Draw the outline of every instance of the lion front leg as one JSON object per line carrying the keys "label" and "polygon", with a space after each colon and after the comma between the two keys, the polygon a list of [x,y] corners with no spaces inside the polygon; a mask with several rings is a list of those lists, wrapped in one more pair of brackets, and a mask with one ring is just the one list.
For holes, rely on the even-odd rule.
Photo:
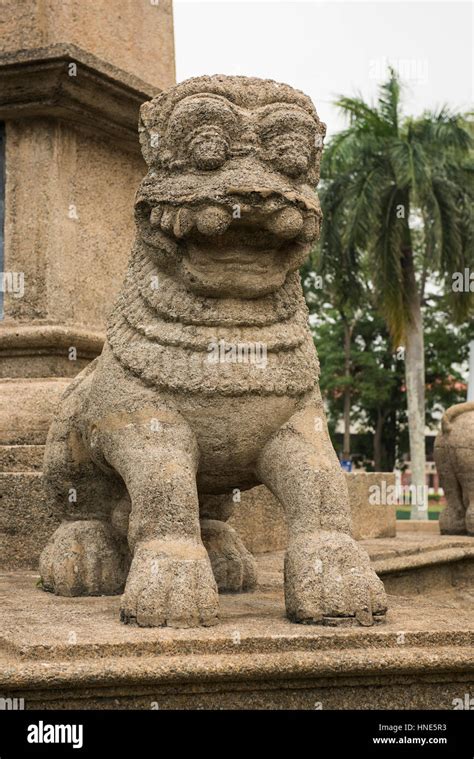
{"label": "lion front leg", "polygon": [[129,422],[118,428],[113,422],[107,432],[107,419],[101,428],[99,444],[104,458],[122,477],[128,490],[132,504],[129,523],[128,540],[133,557],[121,605],[121,618],[125,623],[134,622],[141,626],[191,627],[216,624],[218,612],[218,593],[209,558],[200,538],[199,507],[196,483],[198,453],[194,435],[181,417],[161,423],[155,417],[146,422],[134,423],[134,415],[130,414]]}
{"label": "lion front leg", "polygon": [[286,511],[289,535],[289,540],[285,561],[285,598],[288,617],[298,623],[333,623],[342,618],[352,618],[365,625],[373,624],[375,615],[383,615],[386,610],[386,598],[383,585],[371,567],[368,555],[351,537],[351,524],[347,489],[344,477],[330,440],[321,406],[315,405],[298,412],[269,440],[259,459],[258,472],[263,482],[281,501]]}

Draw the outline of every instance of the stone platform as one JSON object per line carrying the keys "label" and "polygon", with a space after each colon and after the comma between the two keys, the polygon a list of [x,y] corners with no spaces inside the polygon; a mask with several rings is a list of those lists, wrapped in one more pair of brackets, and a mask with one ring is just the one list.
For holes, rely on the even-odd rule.
{"label": "stone platform", "polygon": [[[26,570],[1,574],[0,671],[0,696],[25,698],[25,708],[132,708],[155,709],[180,708],[204,709],[253,708],[343,709],[400,708],[453,709],[453,701],[474,693],[474,539],[405,533],[399,538],[363,542],[388,588],[390,608],[386,622],[371,628],[303,626],[291,624],[285,617],[282,583],[282,552],[259,555],[259,590],[244,595],[221,595],[221,622],[217,627],[188,630],[146,629],[122,625],[118,620],[119,597],[60,599],[36,588],[37,575]],[[423,572],[443,568],[436,581],[425,584]]]}

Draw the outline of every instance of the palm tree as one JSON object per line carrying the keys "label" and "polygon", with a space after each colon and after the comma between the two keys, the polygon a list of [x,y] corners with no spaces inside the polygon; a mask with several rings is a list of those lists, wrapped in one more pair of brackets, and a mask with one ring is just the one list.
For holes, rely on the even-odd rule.
{"label": "palm tree", "polygon": [[[404,346],[406,386],[412,480],[418,494],[425,493],[425,374],[422,306],[428,277],[437,276],[443,283],[455,321],[464,319],[472,307],[473,293],[452,291],[453,273],[465,271],[474,260],[473,242],[472,201],[474,195],[471,126],[465,117],[454,113],[445,107],[416,119],[401,115],[400,84],[396,73],[391,69],[388,81],[381,86],[376,105],[372,107],[360,97],[341,97],[336,103],[350,119],[348,128],[333,137],[323,153],[321,197],[324,219],[320,248],[320,260],[323,270],[337,268],[342,282],[344,267],[348,279],[357,280],[358,261],[364,259],[371,271],[378,309],[385,319],[395,347]],[[427,518],[426,500],[417,498],[411,518]],[[415,236],[422,244],[414,245]]]}

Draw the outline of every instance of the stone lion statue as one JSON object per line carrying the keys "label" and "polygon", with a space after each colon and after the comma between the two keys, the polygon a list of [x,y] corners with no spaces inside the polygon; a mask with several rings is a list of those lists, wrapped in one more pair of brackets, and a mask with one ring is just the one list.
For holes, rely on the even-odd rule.
{"label": "stone lion statue", "polygon": [[231,514],[234,492],[264,483],[285,506],[290,533],[285,562],[286,613],[293,622],[334,624],[340,618],[370,625],[386,611],[386,594],[363,549],[352,539],[346,483],[328,434],[318,382],[319,369],[298,272],[318,234],[322,216],[316,193],[324,128],[309,97],[284,84],[243,77],[212,76],[187,80],[141,106],[139,135],[148,171],[138,190],[135,205],[137,233],[123,287],[110,317],[104,351],[70,384],[49,434],[45,458],[45,481],[55,507],[63,512],[63,521],[41,554],[40,569],[44,589],[60,595],[122,594],[120,619],[140,625],[184,627],[215,624],[218,617],[218,591],[247,591],[256,585],[255,561],[226,521]]}
{"label": "stone lion statue", "polygon": [[443,416],[442,423],[442,428],[436,438],[434,452],[436,465],[447,502],[446,506],[440,515],[439,522],[441,534],[469,534],[474,535],[474,402],[465,402],[450,407]]}

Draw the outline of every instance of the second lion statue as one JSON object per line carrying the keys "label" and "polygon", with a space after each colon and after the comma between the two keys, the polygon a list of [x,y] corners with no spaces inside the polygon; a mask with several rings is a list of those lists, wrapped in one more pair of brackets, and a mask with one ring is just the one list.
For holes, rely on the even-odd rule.
{"label": "second lion statue", "polygon": [[[332,624],[346,619],[369,625],[386,613],[386,595],[365,551],[352,539],[347,486],[329,437],[318,383],[319,369],[298,272],[319,233],[321,213],[316,191],[325,128],[308,96],[284,84],[243,77],[212,76],[187,80],[141,106],[139,133],[148,171],[138,190],[135,205],[137,233],[123,287],[110,318],[103,353],[70,384],[49,434],[45,458],[45,480],[51,499],[64,518],[42,553],[40,567],[43,589],[62,595],[122,594],[121,619],[138,625],[186,627],[215,624],[218,618],[218,591],[250,590],[256,583],[255,561],[227,522],[232,508],[232,491],[265,484],[285,507],[289,534],[285,563],[285,596],[287,616],[295,622]],[[67,502],[71,487],[77,495],[74,503]],[[256,347],[265,360],[255,361]]]}

